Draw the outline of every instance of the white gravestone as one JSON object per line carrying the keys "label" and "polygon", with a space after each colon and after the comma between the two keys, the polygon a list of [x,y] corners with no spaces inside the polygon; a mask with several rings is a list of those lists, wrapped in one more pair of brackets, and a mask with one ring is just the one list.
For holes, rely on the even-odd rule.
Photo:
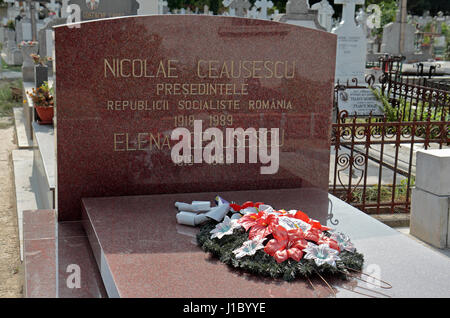
{"label": "white gravestone", "polygon": [[259,18],[262,19],[267,20],[268,18],[267,10],[273,7],[273,3],[272,1],[262,0],[257,0],[255,3],[255,7],[259,9]]}
{"label": "white gravestone", "polygon": [[137,12],[138,15],[143,15],[158,14],[159,10],[159,0],[138,0],[139,4],[139,8]]}
{"label": "white gravestone", "polygon": [[400,10],[397,13],[396,21],[388,24],[384,26],[383,32],[381,50],[382,53],[397,55],[401,54],[407,57],[415,53],[415,36],[416,28],[414,25],[407,23],[404,26],[404,47],[400,49],[401,20]]}
{"label": "white gravestone", "polygon": [[249,10],[247,12],[247,17],[250,18],[257,19],[259,18],[259,14],[258,10],[256,6],[254,6]]}
{"label": "white gravestone", "polygon": [[225,15],[232,16],[236,16],[235,11],[234,9],[230,7],[231,4],[233,0],[223,0],[222,3],[224,7],[228,8],[228,13],[223,14]]}
{"label": "white gravestone", "polygon": [[354,115],[355,113],[359,116],[368,116],[371,114],[374,116],[381,116],[384,114],[384,110],[383,103],[379,101],[373,92],[368,88],[356,88],[352,89],[346,89],[338,92],[338,105],[339,111],[347,111],[350,116]]}
{"label": "white gravestone", "polygon": [[241,17],[245,17],[247,14],[248,10],[249,10],[251,5],[249,1],[247,0],[233,0],[230,5],[229,4],[230,9],[234,9],[234,12],[236,16]]}
{"label": "white gravestone", "polygon": [[158,0],[158,14],[164,14],[165,8],[167,8],[168,2],[163,0]]}
{"label": "white gravestone", "polygon": [[411,234],[432,245],[439,248],[450,248],[450,149],[432,149],[430,150],[419,150],[416,154],[416,181],[415,188],[412,189],[412,196],[410,222],[410,234]]}
{"label": "white gravestone", "polygon": [[344,84],[348,82],[352,84],[352,80],[356,78],[360,86],[365,84],[365,74],[366,56],[367,40],[363,29],[361,26],[357,27],[355,20],[355,6],[358,4],[364,4],[364,0],[336,0],[334,4],[343,4],[342,22],[331,31],[338,36],[337,43],[336,66],[336,70],[335,81]]}
{"label": "white gravestone", "polygon": [[286,14],[280,14],[274,17],[273,21],[283,22],[295,25],[314,29],[325,30],[325,28],[321,26],[318,20],[318,15],[317,11],[310,9],[308,0],[289,0],[286,4]]}
{"label": "white gravestone", "polygon": [[327,0],[322,0],[322,1],[311,6],[312,11],[313,10],[317,10],[318,12],[318,18],[320,25],[326,29],[326,31],[330,32],[332,28],[332,22],[333,24],[332,18],[334,11],[333,7],[329,4]]}
{"label": "white gravestone", "polygon": [[69,13],[67,11],[69,4],[69,0],[62,0],[61,15],[64,19],[65,18],[69,16]]}

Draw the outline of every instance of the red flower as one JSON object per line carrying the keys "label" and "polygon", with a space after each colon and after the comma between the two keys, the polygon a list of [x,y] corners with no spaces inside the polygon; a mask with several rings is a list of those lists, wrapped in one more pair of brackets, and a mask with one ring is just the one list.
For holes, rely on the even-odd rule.
{"label": "red flower", "polygon": [[305,239],[312,241],[316,243],[320,240],[321,234],[322,234],[320,230],[316,228],[312,228],[305,232]]}
{"label": "red flower", "polygon": [[239,212],[241,210],[241,206],[233,203],[231,203],[230,206],[234,211]]}
{"label": "red flower", "polygon": [[230,204],[230,206],[234,211],[238,212],[243,209],[250,207],[254,207],[258,208],[259,206],[265,204],[261,202],[258,202],[254,203],[251,201],[247,201],[241,205],[235,204],[234,203]]}
{"label": "red flower", "polygon": [[321,231],[327,231],[331,229],[328,227],[322,226],[318,221],[311,219],[303,212],[299,210],[296,213],[293,217],[301,220],[311,225],[313,227],[311,228],[317,229]]}
{"label": "red flower", "polygon": [[248,214],[242,217],[237,222],[242,225],[247,232],[250,228],[249,237],[250,240],[254,239],[258,237],[263,238],[272,233],[273,229],[278,223],[278,219],[276,215],[262,212],[256,213]]}
{"label": "red flower", "polygon": [[319,240],[318,243],[318,245],[325,244],[329,246],[329,247],[338,251],[339,253],[340,251],[340,249],[338,243],[334,240],[324,235],[322,235]]}
{"label": "red flower", "polygon": [[290,258],[291,258],[299,262],[303,256],[303,249],[307,247],[308,242],[305,240],[304,235],[301,229],[295,229],[287,231],[284,227],[280,226],[276,226],[273,230],[272,235],[273,233],[274,238],[267,243],[264,249],[266,253],[274,257],[277,262],[280,263]]}

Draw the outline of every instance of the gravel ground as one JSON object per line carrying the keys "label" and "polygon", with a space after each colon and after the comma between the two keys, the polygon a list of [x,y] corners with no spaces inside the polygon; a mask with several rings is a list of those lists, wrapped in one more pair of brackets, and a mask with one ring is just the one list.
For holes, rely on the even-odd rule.
{"label": "gravel ground", "polygon": [[15,206],[15,201],[12,160],[12,150],[16,148],[14,133],[14,127],[12,124],[12,118],[0,118],[0,298],[9,297],[22,297],[23,293],[23,267],[20,261],[19,248],[19,241],[17,221],[17,216]]}

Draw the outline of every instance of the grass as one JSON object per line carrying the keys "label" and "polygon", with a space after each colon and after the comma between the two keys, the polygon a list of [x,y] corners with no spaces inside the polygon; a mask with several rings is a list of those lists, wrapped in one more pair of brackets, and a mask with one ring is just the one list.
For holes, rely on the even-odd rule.
{"label": "grass", "polygon": [[2,57],[1,59],[1,67],[2,71],[19,72],[23,71],[21,66],[11,66],[6,63],[3,59]]}
{"label": "grass", "polygon": [[19,98],[19,101],[15,101],[12,97],[11,87],[15,87],[20,88],[22,87],[22,80],[18,79],[12,80],[5,79],[0,81],[0,117],[9,117],[13,115],[13,108],[21,105],[23,98]]}
{"label": "grass", "polygon": [[[366,203],[370,203],[377,202],[378,194],[378,190],[380,193],[380,202],[390,202],[392,198],[392,185],[383,185],[379,186],[375,184],[374,186],[366,188],[365,198]],[[407,183],[407,179],[404,179],[400,181],[400,184],[395,185],[395,201],[400,202],[406,201],[408,187]],[[362,195],[364,191],[358,187],[353,193],[354,203],[362,203],[363,201]],[[413,175],[410,180],[410,190],[415,184],[415,178]]]}

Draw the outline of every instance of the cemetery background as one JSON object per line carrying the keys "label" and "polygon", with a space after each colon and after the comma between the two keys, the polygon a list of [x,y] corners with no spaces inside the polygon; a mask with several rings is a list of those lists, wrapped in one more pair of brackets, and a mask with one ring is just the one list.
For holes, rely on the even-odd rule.
{"label": "cemetery background", "polygon": [[[375,78],[374,87],[378,86],[390,103],[394,105],[396,100],[402,102],[407,100],[409,104],[417,105],[421,99],[417,93],[398,97],[406,92],[415,92],[422,87],[426,87],[429,93],[420,96],[432,96],[438,93],[443,94],[438,106],[443,109],[448,109],[448,79],[445,75],[437,77],[432,75],[445,74],[448,63],[430,63],[424,60],[417,63],[408,63],[396,60],[393,56],[384,59],[384,53],[398,54],[400,52],[380,52],[373,48],[374,46],[383,47],[382,42],[367,31],[367,66],[370,74],[374,74]],[[365,197],[360,191],[364,191],[385,182],[385,188],[392,187],[393,191],[388,192],[388,196],[397,193],[396,184],[406,189],[405,212],[409,212],[411,187],[414,181],[404,177],[404,170],[409,177],[415,167],[410,157],[403,169],[395,167],[387,169],[376,162],[376,155],[372,155],[368,160],[368,153],[359,167],[365,173],[359,174],[352,171],[351,165],[345,169],[336,165],[340,153],[336,152],[335,156],[331,158],[330,185],[330,190],[335,190],[336,186],[340,187],[344,194],[342,198],[353,205],[356,196]],[[267,13],[258,12],[257,7],[249,4],[243,8],[239,7],[234,8],[228,2],[218,5],[218,12],[227,15],[247,16],[252,18],[260,18],[273,19],[277,21],[285,21],[300,25],[304,23],[310,27],[330,31],[339,24],[339,20],[326,15],[319,19],[316,13],[308,8],[301,11],[294,7],[292,11],[285,14],[273,5],[268,7]],[[429,58],[434,55],[439,59],[445,59],[449,49],[442,45],[442,37],[446,37],[444,43],[448,43],[449,34],[445,26],[450,20],[446,15],[436,13],[435,18],[430,15],[407,17],[410,22],[416,23],[414,50],[422,55],[427,52]],[[34,122],[38,119],[29,100],[24,106],[22,115],[17,109],[15,110],[16,122],[24,122],[23,128],[16,131],[19,148],[30,148],[33,143],[33,139],[45,144],[49,143],[44,136],[52,134],[52,129],[44,126],[40,127]],[[161,3],[152,7],[153,13],[194,14],[210,13],[215,8],[207,8],[197,5],[191,5],[177,8],[173,1],[167,4]],[[47,208],[52,208],[54,188],[53,176],[49,176],[46,170],[47,177],[42,179],[39,188],[45,190],[38,195],[41,201],[36,206]],[[439,113],[445,117],[435,118],[440,123],[436,124],[440,131],[437,138],[432,139],[431,147],[446,147],[448,143],[448,130],[446,131],[448,120],[444,113]],[[8,65],[4,59],[2,63],[3,72],[2,76],[16,76],[11,71],[22,71],[20,65]],[[354,121],[350,118],[341,123],[352,129],[352,123],[364,124],[370,121],[366,115]],[[355,86],[360,88],[369,86],[365,81],[365,75],[356,84],[350,79],[349,83],[337,83],[351,88]],[[26,161],[33,157],[33,150],[28,152],[28,156],[20,157],[16,151],[15,164],[26,166]],[[37,29],[35,34],[39,36],[40,43],[50,43],[47,30],[41,39],[41,32]],[[390,22],[398,20],[398,14],[388,13],[389,17],[384,21],[384,26]],[[335,143],[332,151],[343,150],[347,154],[355,148],[350,144],[337,150]],[[389,213],[394,212],[395,198],[390,197],[388,201]],[[373,175],[377,181],[370,182],[361,187],[362,180]],[[406,149],[406,155],[414,154],[418,145],[412,144],[413,146]],[[25,92],[33,86],[28,78],[23,84]],[[341,168],[343,182],[336,181],[335,174]],[[15,284],[19,281],[20,271],[13,268],[12,272],[15,272]],[[340,14],[341,5],[336,5],[337,0],[333,7],[336,14]],[[383,187],[374,187],[376,197],[383,191]],[[364,14],[354,12],[358,15],[356,21],[364,21]],[[398,161],[395,157],[395,147],[391,153],[396,166]],[[34,32],[31,30],[25,34],[25,39],[30,40],[29,35]],[[44,166],[37,169],[46,169],[45,164],[46,158],[41,158]],[[378,118],[371,118],[371,122],[383,122]],[[385,180],[380,181],[380,170],[384,168],[382,175]],[[350,162],[357,161],[356,156],[350,156]],[[358,152],[363,154],[367,148],[362,147]],[[11,264],[18,264],[13,255]],[[13,86],[20,87],[21,82],[15,82]],[[28,192],[20,194],[25,196],[33,193]],[[338,122],[334,125],[335,129],[340,127]],[[34,156],[40,156],[44,155],[35,152]],[[361,202],[356,202],[356,206],[361,207]],[[45,28],[42,22],[38,28]],[[16,50],[15,46],[11,44],[12,50]],[[51,66],[49,71],[51,83]],[[63,19],[55,23],[63,23]],[[314,1],[310,1],[311,8]],[[64,16],[60,12],[57,16]],[[392,88],[399,88],[395,92]],[[340,192],[333,192],[338,196]],[[377,207],[381,207],[378,200]],[[52,49],[44,48],[50,52]],[[363,202],[363,207],[368,204]],[[57,5],[57,1],[51,3]],[[45,148],[41,144],[39,148]],[[378,209],[375,213],[381,213]],[[284,7],[280,4],[279,9]],[[402,180],[408,180],[405,182],[401,183]],[[376,44],[372,46],[371,41]],[[11,241],[15,240],[13,235]],[[402,88],[397,87],[403,84]],[[440,38],[439,42],[435,38]],[[430,127],[430,131],[435,129]],[[356,183],[359,187],[354,187]],[[51,22],[47,19],[46,23]],[[21,57],[25,59],[26,55]],[[395,113],[394,117],[399,115]],[[333,171],[333,162],[335,166]],[[171,6],[170,10],[167,5]],[[17,209],[21,209],[20,205]]]}

